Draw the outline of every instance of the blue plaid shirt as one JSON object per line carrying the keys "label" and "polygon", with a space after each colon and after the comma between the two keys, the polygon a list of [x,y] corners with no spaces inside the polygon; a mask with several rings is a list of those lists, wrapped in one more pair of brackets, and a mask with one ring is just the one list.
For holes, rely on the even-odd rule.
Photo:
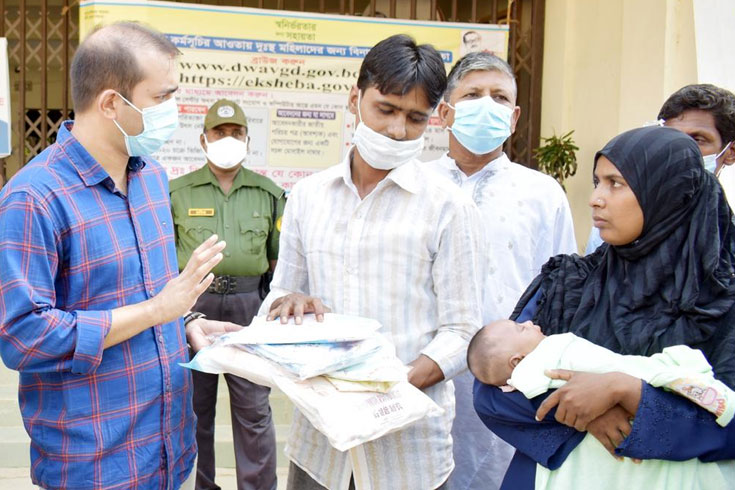
{"label": "blue plaid shirt", "polygon": [[111,326],[111,309],[144,301],[159,292],[178,272],[166,174],[159,164],[149,159],[130,158],[127,196],[116,191],[112,179],[71,134],[72,121],[61,126],[56,142],[27,164],[0,193],[0,355],[7,366],[20,372],[19,401],[25,427],[31,438],[31,471],[33,483],[49,489],[177,489],[191,472],[196,453],[195,417],[192,410],[190,373],[177,364],[189,359],[182,320],[147,329],[131,339],[103,351],[103,342]]}

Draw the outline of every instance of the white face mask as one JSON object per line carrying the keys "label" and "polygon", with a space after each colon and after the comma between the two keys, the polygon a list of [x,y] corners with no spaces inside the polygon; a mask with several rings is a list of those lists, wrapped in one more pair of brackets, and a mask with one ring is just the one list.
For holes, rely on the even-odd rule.
{"label": "white face mask", "polygon": [[665,121],[664,119],[658,119],[651,121],[647,121],[643,123],[642,127],[651,127],[653,126],[664,127]]}
{"label": "white face mask", "polygon": [[[717,159],[725,153],[733,142],[729,142],[719,153],[703,156],[704,166],[706,170],[712,173],[715,173],[717,168]],[[723,169],[721,165],[720,170]]]}
{"label": "white face mask", "polygon": [[206,150],[204,152],[210,162],[222,169],[230,169],[244,162],[247,156],[249,137],[244,141],[239,140],[229,136],[212,142],[208,142],[205,134]]}
{"label": "white face mask", "polygon": [[352,140],[361,156],[372,168],[383,170],[391,170],[419,157],[423,149],[424,143],[423,135],[416,139],[400,141],[388,137],[376,132],[363,123],[360,111],[360,92],[358,92],[357,110],[360,121],[357,126]]}

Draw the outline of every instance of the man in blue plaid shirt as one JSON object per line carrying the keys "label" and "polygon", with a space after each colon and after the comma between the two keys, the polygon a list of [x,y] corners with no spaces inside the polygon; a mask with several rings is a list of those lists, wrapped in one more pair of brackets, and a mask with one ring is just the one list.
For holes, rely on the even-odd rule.
{"label": "man in blue plaid shirt", "polygon": [[165,36],[133,23],[118,23],[92,32],[79,47],[71,66],[72,90],[76,119],[62,124],[56,142],[27,164],[0,192],[0,355],[7,366],[20,372],[19,400],[25,426],[31,438],[31,474],[34,484],[46,489],[174,489],[193,485],[193,469],[196,456],[190,374],[178,364],[188,359],[187,339],[196,348],[207,344],[206,336],[239,327],[198,318],[184,325],[182,319],[212,280],[211,270],[221,259],[225,244],[212,237],[198,248],[182,272],[178,273],[167,178],[163,168],[148,156],[164,144],[178,125],[176,58],[179,52]]}

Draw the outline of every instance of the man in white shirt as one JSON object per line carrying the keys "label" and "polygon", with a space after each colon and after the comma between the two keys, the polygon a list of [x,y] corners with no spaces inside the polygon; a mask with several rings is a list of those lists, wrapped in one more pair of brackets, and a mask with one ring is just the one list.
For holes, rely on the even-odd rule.
{"label": "man in white shirt", "polygon": [[[663,104],[658,115],[658,120],[662,125],[680,130],[693,138],[702,152],[705,168],[716,175],[732,208],[735,203],[735,170],[732,165],[735,161],[735,94],[723,88],[708,84],[691,84],[683,87],[671,95]],[[593,252],[603,243],[597,228],[592,227],[585,250],[586,255]]]}
{"label": "man in white shirt", "polygon": [[376,44],[364,58],[358,80],[349,95],[349,110],[357,116],[353,145],[342,163],[298,182],[290,195],[283,218],[279,258],[269,294],[260,310],[285,321],[292,315],[299,324],[305,312],[315,312],[318,319],[328,308],[335,312],[376,318],[382,325],[381,332],[394,343],[398,357],[412,368],[407,378],[446,410],[442,416],[421,420],[403,429],[341,454],[296,410],[286,450],[291,462],[288,489],[427,490],[443,487],[454,466],[450,433],[454,410],[452,378],[465,367],[466,348],[481,322],[481,280],[484,266],[480,259],[480,216],[474,204],[456,188],[448,188],[416,159],[423,149],[423,137],[429,118],[446,88],[446,73],[439,53],[429,45],[417,46],[411,38],[398,34]]}
{"label": "man in white shirt", "polygon": [[[520,107],[516,106],[517,87],[512,70],[505,61],[489,53],[471,53],[458,61],[449,74],[448,86],[438,111],[443,127],[449,130],[449,152],[437,160],[424,165],[460,187],[477,204],[482,216],[482,227],[485,234],[483,256],[488,265],[483,300],[483,324],[509,317],[518,299],[550,256],[577,251],[571,214],[566,196],[560,185],[551,177],[510,161],[503,151],[502,145],[514,130],[520,113]],[[511,447],[486,430],[473,408],[472,387],[475,378],[467,370],[455,378],[457,413],[452,431],[456,468],[449,481],[452,489],[498,489],[513,452]]]}

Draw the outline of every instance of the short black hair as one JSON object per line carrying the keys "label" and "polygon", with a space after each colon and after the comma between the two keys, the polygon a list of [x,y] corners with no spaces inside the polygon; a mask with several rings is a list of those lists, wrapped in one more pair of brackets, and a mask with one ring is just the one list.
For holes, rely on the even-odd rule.
{"label": "short black hair", "polygon": [[480,346],[483,342],[484,334],[481,332],[485,332],[485,328],[484,326],[474,334],[469,343],[466,355],[466,361],[468,369],[473,376],[477,377],[477,373],[478,375],[475,359],[477,356],[476,351],[481,348]]}
{"label": "short black hair", "polygon": [[138,63],[137,52],[142,48],[152,48],[174,59],[180,52],[166,36],[150,28],[134,22],[118,22],[105,27],[99,27],[92,31],[80,45],[73,58],[70,71],[72,99],[75,112],[81,113],[90,107],[99,93],[108,89],[114,89],[124,97],[130,99],[130,91],[145,78],[144,67]]}
{"label": "short black hair", "polygon": [[472,375],[480,381],[486,384],[499,386],[505,383],[505,379],[497,379],[497,372],[494,379],[493,367],[498,363],[497,354],[497,350],[500,346],[492,336],[490,329],[490,325],[485,325],[477,331],[470,341],[467,350],[466,360],[468,369]]}
{"label": "short black hair", "polygon": [[669,97],[662,106],[658,115],[658,119],[669,119],[678,117],[687,110],[701,110],[711,113],[715,122],[715,127],[721,138],[723,144],[735,140],[735,95],[729,91],[711,84],[691,84],[680,89]]}
{"label": "short black hair", "polygon": [[447,82],[447,75],[441,56],[433,46],[427,44],[417,45],[411,37],[402,34],[392,36],[381,41],[372,48],[365,57],[362,63],[357,83],[358,88],[363,91],[370,87],[375,87],[383,94],[404,95],[417,87],[422,88],[431,106],[435,108],[446,88]]}

